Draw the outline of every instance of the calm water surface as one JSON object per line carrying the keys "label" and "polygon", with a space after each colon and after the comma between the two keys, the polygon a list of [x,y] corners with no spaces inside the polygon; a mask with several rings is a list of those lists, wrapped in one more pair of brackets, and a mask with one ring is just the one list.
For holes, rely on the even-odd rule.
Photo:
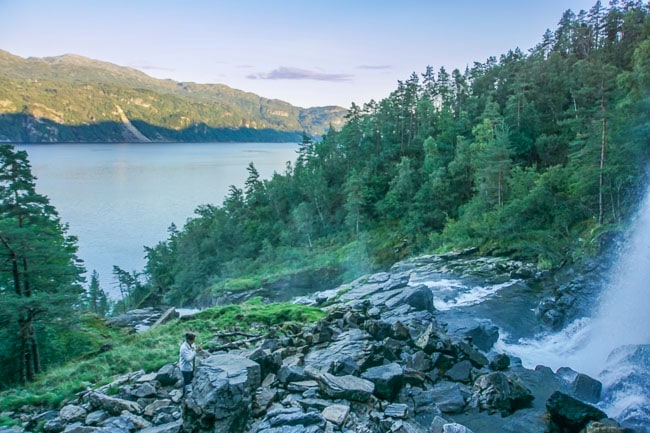
{"label": "calm water surface", "polygon": [[145,265],[144,246],[152,246],[167,238],[167,229],[173,221],[180,229],[191,216],[198,205],[208,203],[220,205],[227,194],[230,184],[242,188],[248,173],[246,168],[250,162],[254,163],[262,178],[267,179],[275,172],[284,173],[287,161],[295,162],[297,143],[190,143],[186,144],[148,143],[144,144],[71,144],[17,145],[17,149],[28,151],[33,173],[37,178],[37,192],[48,196],[58,211],[63,222],[69,223],[69,233],[78,237],[79,255],[84,261],[89,276],[92,270],[98,271],[102,288],[116,298],[119,292],[112,274],[113,264],[129,272],[134,270],[141,271]]}

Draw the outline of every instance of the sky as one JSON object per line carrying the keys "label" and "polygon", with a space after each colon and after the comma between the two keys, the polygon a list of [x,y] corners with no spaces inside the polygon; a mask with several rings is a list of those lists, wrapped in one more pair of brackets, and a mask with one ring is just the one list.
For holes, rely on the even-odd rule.
{"label": "sky", "polygon": [[398,80],[407,80],[413,73],[422,74],[427,67],[463,70],[492,56],[498,57],[517,47],[526,52],[540,42],[546,28],[554,31],[563,12],[569,8],[576,12],[590,9],[597,0],[456,0],[452,1],[424,0],[119,0],[100,1],[75,0],[0,0],[0,49],[22,57],[45,57],[76,54],[140,70],[153,77],[200,83],[220,83],[265,97],[283,100],[300,107],[336,105],[348,108],[353,102],[360,106],[372,99],[379,101],[396,89]]}

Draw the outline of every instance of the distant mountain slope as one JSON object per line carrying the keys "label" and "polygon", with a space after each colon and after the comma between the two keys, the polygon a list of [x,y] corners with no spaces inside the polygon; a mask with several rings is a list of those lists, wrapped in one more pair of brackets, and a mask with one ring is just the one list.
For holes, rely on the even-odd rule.
{"label": "distant mountain slope", "polygon": [[303,131],[313,135],[323,134],[330,125],[341,127],[346,110],[337,106],[305,108],[296,107],[284,101],[269,99],[220,84],[199,84],[156,79],[136,70],[75,55],[41,58],[20,58],[0,49],[0,141],[25,142],[65,142],[88,141],[94,142],[137,141],[289,141],[299,139]]}

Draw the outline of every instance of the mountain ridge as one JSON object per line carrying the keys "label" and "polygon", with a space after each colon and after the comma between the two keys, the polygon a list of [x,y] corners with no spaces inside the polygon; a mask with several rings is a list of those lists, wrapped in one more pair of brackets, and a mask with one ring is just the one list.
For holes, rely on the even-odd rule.
{"label": "mountain ridge", "polygon": [[141,131],[150,141],[213,141],[215,136],[206,131],[219,131],[221,136],[227,132],[228,141],[248,141],[251,131],[264,142],[264,134],[259,131],[273,131],[275,139],[293,141],[300,138],[303,132],[315,136],[325,133],[330,126],[340,127],[348,110],[335,106],[301,108],[277,99],[270,99],[221,84],[204,84],[153,78],[139,70],[73,54],[39,58],[35,57],[23,58],[0,49],[0,140],[14,142],[135,141],[125,128],[124,115],[133,124],[143,124],[150,134]]}

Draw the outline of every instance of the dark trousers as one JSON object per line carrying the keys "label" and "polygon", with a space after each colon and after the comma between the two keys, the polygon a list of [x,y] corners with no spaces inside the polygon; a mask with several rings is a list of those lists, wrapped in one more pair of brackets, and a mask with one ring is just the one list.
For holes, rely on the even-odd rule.
{"label": "dark trousers", "polygon": [[191,383],[193,379],[193,371],[181,371],[183,378],[183,385],[182,392],[183,390],[183,395],[185,395],[187,385],[191,384]]}

